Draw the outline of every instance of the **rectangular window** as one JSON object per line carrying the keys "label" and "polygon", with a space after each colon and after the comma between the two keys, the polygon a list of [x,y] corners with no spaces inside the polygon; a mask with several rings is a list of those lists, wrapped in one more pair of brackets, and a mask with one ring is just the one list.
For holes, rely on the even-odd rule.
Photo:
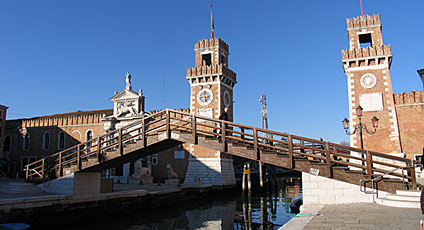
{"label": "rectangular window", "polygon": [[366,33],[368,34],[361,34],[359,35],[359,39],[360,47],[367,47],[372,46],[372,38],[371,33]]}
{"label": "rectangular window", "polygon": [[21,168],[22,172],[23,170],[27,164],[28,164],[32,163],[36,161],[36,156],[25,156],[21,158]]}
{"label": "rectangular window", "polygon": [[220,55],[220,59],[221,61],[219,62],[225,65],[226,65],[226,57],[224,55]]}
{"label": "rectangular window", "polygon": [[16,167],[16,163],[14,162],[10,162],[9,165],[9,170],[8,168],[9,171],[7,172],[11,173],[15,173]]}
{"label": "rectangular window", "polygon": [[11,136],[6,136],[4,140],[3,148],[3,152],[9,152],[11,148]]}
{"label": "rectangular window", "polygon": [[178,150],[174,151],[174,158],[177,159],[184,159],[185,157],[185,151],[183,150]]}
{"label": "rectangular window", "polygon": [[202,65],[207,65],[207,66],[211,65],[211,53],[207,53],[209,54],[203,54],[202,57]]}
{"label": "rectangular window", "polygon": [[23,140],[23,150],[25,151],[29,150],[30,140],[30,134],[28,133],[24,135]]}

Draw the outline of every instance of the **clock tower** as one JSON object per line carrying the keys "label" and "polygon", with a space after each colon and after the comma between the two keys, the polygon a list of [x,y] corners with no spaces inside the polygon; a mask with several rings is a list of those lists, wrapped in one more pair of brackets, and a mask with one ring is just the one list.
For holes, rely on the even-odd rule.
{"label": "clock tower", "polygon": [[[379,124],[375,134],[371,135],[364,132],[364,149],[394,154],[402,152],[398,126],[398,122],[392,88],[390,73],[390,69],[392,61],[392,55],[390,45],[384,45],[382,37],[382,27],[380,19],[380,15],[366,15],[355,18],[347,19],[347,29],[350,48],[342,51],[343,60],[342,61],[344,70],[347,76],[349,102],[350,130],[353,131],[358,122],[358,117],[355,110],[359,105],[363,108],[363,112],[362,121],[367,127],[369,131],[374,131],[371,124],[371,119],[375,116],[379,118]],[[351,136],[350,145],[354,147],[360,147],[360,142],[359,131],[356,134]]]}
{"label": "clock tower", "polygon": [[[200,41],[196,43],[194,48],[195,54],[195,67],[188,68],[186,78],[190,85],[190,110],[192,114],[214,118],[218,118],[224,109],[228,107],[228,120],[233,121],[233,88],[236,83],[236,74],[228,68],[228,64],[229,48],[228,44],[219,38],[208,38]],[[191,154],[185,180],[186,184],[194,183],[199,180],[206,184],[211,184],[217,186],[235,186],[235,181],[232,157],[222,152],[194,145],[186,146]]]}
{"label": "clock tower", "polygon": [[229,49],[228,44],[219,38],[210,38],[202,40],[195,44],[195,67],[187,69],[187,75],[186,77],[189,82],[191,91],[190,98],[190,108],[193,114],[217,118],[226,106],[229,110],[229,118],[232,122],[233,114],[233,88],[236,83],[236,74],[228,68],[228,63]]}

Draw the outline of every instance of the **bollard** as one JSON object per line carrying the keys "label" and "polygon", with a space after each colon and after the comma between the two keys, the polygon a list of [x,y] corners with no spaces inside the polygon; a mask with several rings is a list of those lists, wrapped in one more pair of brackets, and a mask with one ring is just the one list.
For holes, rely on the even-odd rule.
{"label": "bollard", "polygon": [[246,169],[246,163],[244,163],[243,168],[242,183],[242,191],[243,197],[246,189],[246,183],[245,185],[246,181],[245,183],[246,179],[246,173],[245,175]]}

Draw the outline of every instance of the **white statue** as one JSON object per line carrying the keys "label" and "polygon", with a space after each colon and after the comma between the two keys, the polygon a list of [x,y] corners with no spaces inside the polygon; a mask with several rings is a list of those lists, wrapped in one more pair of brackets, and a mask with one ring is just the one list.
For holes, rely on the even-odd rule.
{"label": "white statue", "polygon": [[168,179],[178,179],[178,174],[175,172],[170,164],[167,164],[166,168],[168,169]]}
{"label": "white statue", "polygon": [[131,73],[130,75],[128,71],[126,74],[126,87],[125,87],[127,90],[131,90],[132,89],[131,82]]}
{"label": "white statue", "polygon": [[124,115],[129,114],[130,116],[137,115],[137,112],[135,108],[134,107],[134,103],[130,101],[127,101],[123,102],[118,102],[117,107],[117,117],[126,116]]}

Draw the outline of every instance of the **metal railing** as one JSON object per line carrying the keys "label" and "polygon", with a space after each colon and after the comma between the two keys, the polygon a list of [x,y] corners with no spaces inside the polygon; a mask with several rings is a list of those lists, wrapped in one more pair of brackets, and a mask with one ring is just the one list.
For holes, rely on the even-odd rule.
{"label": "metal railing", "polygon": [[[390,175],[396,171],[399,170],[403,171],[402,172],[402,190],[405,190],[405,174],[404,176],[405,169],[412,169],[410,168],[416,169],[414,168],[419,166],[401,166],[397,168],[383,174],[371,179],[367,178],[360,179],[360,191],[367,194],[372,194],[373,196],[373,201],[375,204],[375,200],[376,196],[378,199],[378,186],[375,186],[377,181],[378,181],[385,178],[383,177],[386,176]],[[366,191],[366,184],[367,182],[371,182],[371,193]]]}

